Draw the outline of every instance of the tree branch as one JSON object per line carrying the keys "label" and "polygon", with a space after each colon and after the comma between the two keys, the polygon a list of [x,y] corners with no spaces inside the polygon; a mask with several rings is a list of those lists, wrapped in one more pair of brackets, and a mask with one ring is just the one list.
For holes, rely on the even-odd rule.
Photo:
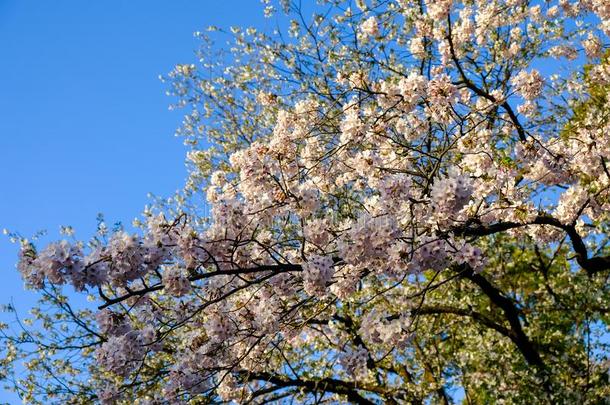
{"label": "tree branch", "polygon": [[599,256],[589,258],[587,249],[582,236],[578,233],[574,224],[564,224],[556,218],[546,214],[540,214],[533,221],[524,223],[512,222],[501,222],[489,225],[485,225],[475,222],[473,227],[472,223],[452,228],[450,231],[459,236],[486,236],[530,225],[549,225],[561,229],[567,234],[570,239],[572,247],[575,253],[575,258],[578,263],[590,276],[598,272],[610,269],[610,256]]}
{"label": "tree branch", "polygon": [[307,380],[302,378],[292,379],[266,372],[248,373],[250,372],[240,372],[242,377],[250,381],[254,380],[265,381],[273,384],[279,387],[303,387],[313,393],[320,392],[329,392],[347,396],[348,400],[354,403],[364,405],[375,405],[375,403],[361,395],[358,391],[360,389],[369,390],[359,386],[356,382],[348,382],[332,378],[324,378],[317,380]]}
{"label": "tree branch", "polygon": [[[192,282],[221,275],[240,275],[257,273],[271,271],[277,272],[278,274],[291,271],[298,272],[302,270],[301,265],[287,264],[280,264],[278,265],[263,265],[251,268],[240,268],[224,270],[219,270],[211,272],[196,274],[187,278]],[[107,307],[121,302],[136,296],[143,296],[148,293],[161,290],[165,287],[163,283],[159,283],[148,287],[137,290],[131,290],[126,294],[111,299],[103,296],[101,297],[105,300],[104,304],[99,306],[98,309],[103,309]]]}
{"label": "tree branch", "polygon": [[463,277],[475,283],[491,301],[494,305],[500,308],[504,313],[511,327],[508,336],[515,344],[521,352],[528,363],[544,370],[546,367],[538,351],[536,346],[523,331],[520,319],[520,312],[512,300],[503,295],[503,293],[489,282],[486,278],[476,272],[466,264],[459,266],[458,271],[462,272]]}

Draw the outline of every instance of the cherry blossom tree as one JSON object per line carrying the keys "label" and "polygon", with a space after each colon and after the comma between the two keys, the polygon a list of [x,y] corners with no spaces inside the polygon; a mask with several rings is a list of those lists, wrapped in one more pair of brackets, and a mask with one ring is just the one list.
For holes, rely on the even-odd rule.
{"label": "cherry blossom tree", "polygon": [[[610,61],[605,57],[610,33],[610,4],[607,0],[539,1],[517,0],[322,0],[314,3],[264,1],[264,13],[277,23],[277,30],[265,33],[252,28],[211,29],[200,36],[199,63],[178,65],[165,79],[186,114],[179,132],[188,144],[189,180],[183,192],[145,212],[134,233],[102,227],[91,241],[59,241],[43,247],[21,238],[18,268],[28,286],[40,293],[41,303],[18,328],[2,325],[3,375],[28,403],[244,403],[291,402],[529,404],[600,403],[610,397],[608,331],[610,308],[610,170],[610,98]],[[89,297],[95,308],[76,304],[72,290]]]}

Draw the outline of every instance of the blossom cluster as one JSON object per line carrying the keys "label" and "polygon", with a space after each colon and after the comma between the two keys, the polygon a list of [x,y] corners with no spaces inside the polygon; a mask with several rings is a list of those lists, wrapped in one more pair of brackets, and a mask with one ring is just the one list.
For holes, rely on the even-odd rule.
{"label": "blossom cluster", "polygon": [[333,262],[331,257],[327,256],[321,256],[317,255],[309,258],[307,262],[303,266],[303,282],[305,291],[309,294],[314,296],[325,295],[327,290],[327,286],[331,280],[333,273]]}

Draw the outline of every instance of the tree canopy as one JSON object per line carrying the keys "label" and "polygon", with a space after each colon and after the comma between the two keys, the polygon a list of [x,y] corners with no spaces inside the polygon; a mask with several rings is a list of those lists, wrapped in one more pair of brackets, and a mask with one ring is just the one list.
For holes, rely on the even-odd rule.
{"label": "tree canopy", "polygon": [[[321,0],[314,2],[263,0],[263,12],[278,25],[271,33],[251,28],[211,29],[199,34],[198,63],[177,65],[165,80],[186,116],[178,131],[188,145],[188,182],[180,194],[145,211],[134,232],[119,228],[111,231],[102,223],[91,241],[63,240],[42,247],[21,237],[18,269],[29,287],[40,293],[40,304],[26,321],[0,327],[3,377],[28,403],[179,404],[235,403],[494,404],[596,404],[609,399],[610,226],[610,136],[609,61],[610,4],[607,0],[541,1],[515,0]],[[96,306],[80,305],[75,294],[87,295]]]}

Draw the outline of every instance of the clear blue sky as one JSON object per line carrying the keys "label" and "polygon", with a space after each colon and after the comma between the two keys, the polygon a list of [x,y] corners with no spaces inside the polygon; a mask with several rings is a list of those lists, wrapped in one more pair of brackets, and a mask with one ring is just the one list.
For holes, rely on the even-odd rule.
{"label": "clear blue sky", "polygon": [[[185,148],[181,140],[172,135],[181,122],[181,113],[167,111],[171,99],[164,95],[166,87],[157,79],[176,64],[194,62],[194,51],[198,43],[191,34],[208,26],[252,25],[263,27],[273,23],[262,18],[262,8],[258,0],[69,0],[0,0],[0,229],[7,228],[28,236],[41,229],[48,229],[50,239],[59,238],[59,225],[72,225],[81,237],[87,238],[94,232],[97,212],[104,212],[109,223],[120,221],[128,223],[139,214],[147,201],[147,192],[166,197],[182,187],[186,174],[184,163]],[[0,236],[0,303],[7,303],[12,297],[21,313],[26,311],[33,301],[33,295],[22,290],[22,282],[14,267],[17,249],[6,237]],[[0,402],[19,403],[14,396],[0,391]]]}

